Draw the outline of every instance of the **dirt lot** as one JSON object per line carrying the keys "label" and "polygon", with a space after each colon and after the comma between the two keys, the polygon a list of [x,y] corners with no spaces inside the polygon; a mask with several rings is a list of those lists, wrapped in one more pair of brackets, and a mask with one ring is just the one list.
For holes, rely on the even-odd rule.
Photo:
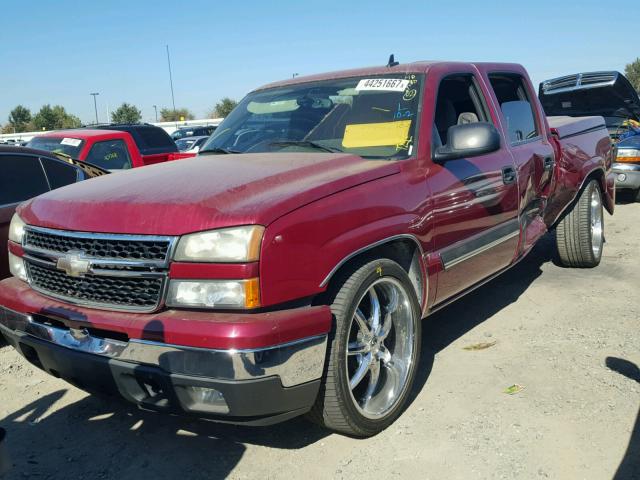
{"label": "dirt lot", "polygon": [[[122,404],[94,398],[35,369],[7,346],[0,350],[0,422],[8,431],[9,446],[16,465],[8,478],[263,478],[406,478],[439,479],[501,478],[612,479],[640,478],[640,424],[637,417],[640,400],[640,347],[637,334],[640,324],[640,204],[622,204],[613,218],[607,217],[607,244],[601,266],[594,270],[567,270],[553,264],[553,238],[549,235],[526,260],[506,274],[425,321],[422,365],[412,402],[402,417],[389,429],[371,440],[356,440],[328,433],[300,419],[273,427],[257,429],[226,426],[141,412]],[[494,346],[477,352],[463,349],[471,344],[496,341]],[[515,383],[527,388],[510,396],[503,391]]]}

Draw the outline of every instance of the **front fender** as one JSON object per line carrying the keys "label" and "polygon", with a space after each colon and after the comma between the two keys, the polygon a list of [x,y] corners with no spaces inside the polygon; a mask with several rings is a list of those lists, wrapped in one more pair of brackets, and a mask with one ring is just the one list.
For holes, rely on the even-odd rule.
{"label": "front fender", "polygon": [[419,206],[427,197],[426,183],[400,186],[403,175],[395,175],[343,191],[303,207],[282,217],[267,227],[263,241],[260,265],[262,304],[268,306],[314,296],[326,290],[329,277],[348,259],[386,239],[401,238],[411,238],[422,249],[425,232],[413,230],[411,225],[423,225],[416,212]]}

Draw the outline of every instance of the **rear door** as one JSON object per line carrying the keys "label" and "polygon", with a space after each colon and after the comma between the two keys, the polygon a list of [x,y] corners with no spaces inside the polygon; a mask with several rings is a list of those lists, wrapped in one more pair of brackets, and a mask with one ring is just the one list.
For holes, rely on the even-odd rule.
{"label": "rear door", "polygon": [[494,101],[499,108],[503,132],[516,165],[520,196],[519,200],[522,226],[524,234],[523,243],[523,250],[529,249],[542,234],[546,233],[546,226],[542,220],[547,198],[547,188],[550,182],[555,162],[555,152],[546,135],[547,129],[537,99],[533,93],[530,82],[523,73],[504,72],[488,72],[488,80],[491,86]]}
{"label": "rear door", "polygon": [[[433,240],[434,246],[442,261],[443,269],[438,275],[436,303],[443,301],[507,266],[513,261],[519,240],[518,193],[515,164],[504,141],[499,151],[474,157],[453,160],[440,164],[433,162],[428,175],[428,179],[433,201]],[[446,144],[448,130],[453,126],[466,123],[483,122],[496,123],[496,115],[487,107],[487,88],[474,71],[443,75],[438,79],[436,74],[430,73],[430,82],[438,82],[427,86],[438,90],[432,132],[432,148]]]}

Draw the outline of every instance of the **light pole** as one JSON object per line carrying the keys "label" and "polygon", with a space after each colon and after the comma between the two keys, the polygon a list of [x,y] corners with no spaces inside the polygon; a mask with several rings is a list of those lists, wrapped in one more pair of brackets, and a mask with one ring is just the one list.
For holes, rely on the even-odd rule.
{"label": "light pole", "polygon": [[157,105],[153,105],[153,107],[155,111],[155,120],[157,124],[158,121],[158,116]]}
{"label": "light pole", "polygon": [[100,94],[97,92],[93,93],[90,93],[91,96],[93,96],[94,103],[96,126],[98,123],[98,118],[97,107],[96,96],[98,96]]}
{"label": "light pole", "polygon": [[298,73],[293,73],[292,76],[292,78],[294,78],[300,74]]}
{"label": "light pole", "polygon": [[175,105],[174,92],[172,80],[172,74],[170,58],[169,50],[169,46],[167,44],[166,46],[167,58],[168,62],[168,66],[170,82],[171,93],[172,99],[172,103],[174,114],[175,116],[176,109]]}

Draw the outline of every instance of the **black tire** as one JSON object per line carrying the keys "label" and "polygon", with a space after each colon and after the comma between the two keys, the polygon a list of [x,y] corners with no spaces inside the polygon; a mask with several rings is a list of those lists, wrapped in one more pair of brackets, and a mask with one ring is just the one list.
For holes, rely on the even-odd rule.
{"label": "black tire", "polygon": [[[402,412],[410,395],[420,354],[421,336],[421,309],[413,287],[407,273],[394,261],[387,259],[369,260],[359,262],[333,282],[329,292],[329,300],[334,320],[333,330],[330,335],[323,382],[315,405],[308,415],[311,420],[337,432],[356,437],[366,437],[375,435],[389,426]],[[347,370],[347,347],[353,326],[352,321],[359,303],[376,282],[382,279],[399,282],[407,295],[409,306],[405,313],[412,312],[413,336],[413,353],[402,393],[381,418],[368,418],[359,411],[349,385],[349,374]]]}
{"label": "black tire", "polygon": [[[604,220],[602,200],[602,194],[597,180],[592,180],[585,187],[571,209],[558,224],[556,232],[556,241],[560,263],[565,267],[586,268],[592,268],[598,266],[601,260],[604,242]],[[599,231],[593,224],[599,222],[600,227]],[[597,200],[598,206],[591,205]]]}
{"label": "black tire", "polygon": [[639,189],[634,192],[634,201],[640,203],[640,189]]}

